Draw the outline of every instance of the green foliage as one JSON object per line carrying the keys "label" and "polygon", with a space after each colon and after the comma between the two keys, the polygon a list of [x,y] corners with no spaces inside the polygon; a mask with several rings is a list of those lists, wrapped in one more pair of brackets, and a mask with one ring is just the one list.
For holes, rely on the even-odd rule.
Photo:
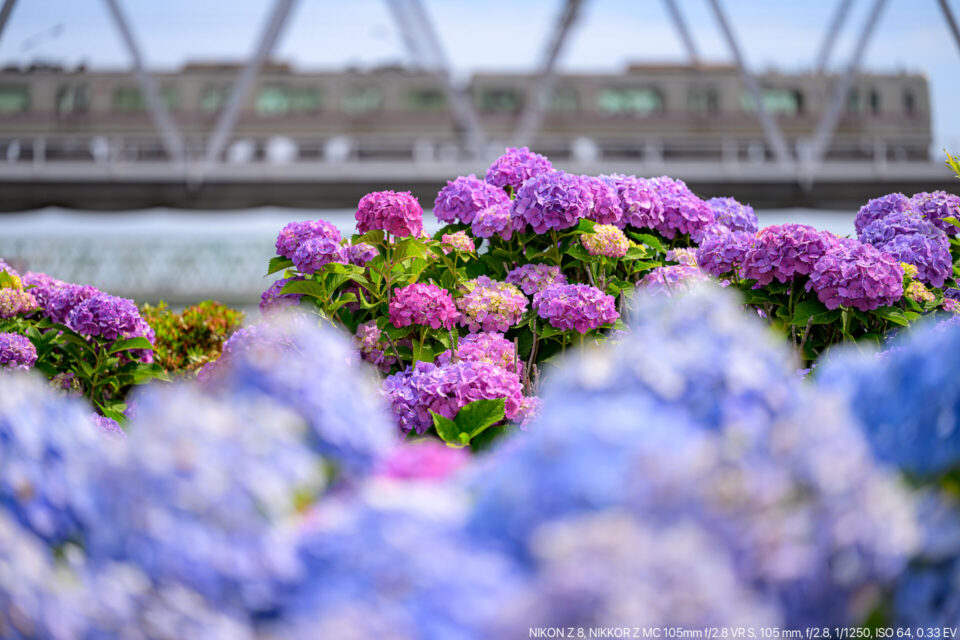
{"label": "green foliage", "polygon": [[243,322],[244,314],[215,301],[205,301],[189,307],[181,313],[172,312],[165,303],[161,301],[156,307],[145,303],[141,308],[141,315],[156,332],[155,361],[164,370],[172,374],[184,374],[194,372],[208,362],[219,357],[224,342]]}
{"label": "green foliage", "polygon": [[461,408],[454,420],[449,419],[432,411],[431,412],[435,429],[440,438],[452,446],[461,447],[470,445],[472,440],[491,427],[504,420],[505,416],[505,401],[502,397],[497,399],[483,399],[474,401]]}

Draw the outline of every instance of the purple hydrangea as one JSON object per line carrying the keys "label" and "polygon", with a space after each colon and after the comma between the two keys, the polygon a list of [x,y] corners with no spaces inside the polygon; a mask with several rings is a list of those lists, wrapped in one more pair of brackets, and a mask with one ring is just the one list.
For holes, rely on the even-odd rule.
{"label": "purple hydrangea", "polygon": [[[142,318],[136,306],[132,300],[121,298],[104,293],[98,293],[77,305],[70,313],[66,323],[69,328],[84,336],[99,338],[111,342],[120,339],[127,339],[135,337],[145,337],[149,342],[154,343],[154,332]],[[152,361],[152,350],[135,350],[130,352],[131,356],[146,362]]]}
{"label": "purple hydrangea", "polygon": [[404,327],[413,324],[428,326],[434,329],[444,328],[449,330],[453,327],[459,316],[450,293],[446,290],[436,285],[424,283],[415,283],[395,290],[389,305],[389,314],[390,322],[396,327]]}
{"label": "purple hydrangea", "polygon": [[624,213],[622,207],[620,197],[616,185],[611,181],[606,180],[601,177],[581,176],[581,179],[590,191],[593,199],[593,204],[586,214],[586,217],[600,224],[613,225],[624,227],[623,217]]}
{"label": "purple hydrangea", "polygon": [[466,177],[462,176],[448,182],[446,186],[440,190],[434,204],[434,213],[438,219],[446,223],[454,223],[458,221],[464,224],[471,224],[478,212],[484,209],[500,204],[508,204],[510,200],[505,191],[497,185],[479,180],[472,174]]}
{"label": "purple hydrangea", "polygon": [[45,311],[54,295],[58,290],[67,284],[44,273],[28,272],[22,276],[22,281],[25,288],[34,296],[41,308]]}
{"label": "purple hydrangea", "polygon": [[32,368],[36,362],[38,355],[35,347],[27,337],[13,333],[5,332],[0,332],[0,368],[27,370]]}
{"label": "purple hydrangea", "polygon": [[382,332],[375,321],[369,321],[358,326],[357,330],[354,336],[354,341],[358,348],[362,359],[372,364],[387,374],[398,359],[394,356],[387,354],[385,345],[381,342]]}
{"label": "purple hydrangea", "polygon": [[511,206],[509,202],[492,206],[477,212],[471,225],[471,229],[474,235],[481,238],[490,238],[496,235],[509,242],[515,229],[511,214]]}
{"label": "purple hydrangea", "polygon": [[931,223],[912,212],[896,212],[867,224],[858,235],[859,241],[879,247],[898,236],[919,234],[931,239],[946,242],[946,235]]}
{"label": "purple hydrangea", "polygon": [[766,227],[758,233],[754,242],[743,258],[741,273],[742,278],[756,280],[758,285],[768,285],[774,278],[784,284],[797,276],[809,275],[814,265],[835,240],[831,235],[817,230],[811,226],[799,224],[785,224]]}
{"label": "purple hydrangea", "polygon": [[475,242],[463,231],[459,231],[451,234],[443,234],[441,238],[442,251],[447,254],[453,251],[457,251],[467,253],[472,253],[476,251]]}
{"label": "purple hydrangea", "polygon": [[630,242],[622,230],[611,224],[596,224],[593,233],[585,233],[580,236],[581,243],[588,253],[593,256],[602,256],[614,258],[620,258],[627,254],[630,247]]}
{"label": "purple hydrangea", "polygon": [[362,234],[372,230],[382,230],[397,237],[420,236],[423,231],[423,210],[417,199],[409,192],[381,191],[367,194],[360,200],[355,217],[358,231]]}
{"label": "purple hydrangea", "polygon": [[909,199],[901,193],[892,193],[870,200],[861,207],[855,217],[855,230],[859,236],[867,226],[876,221],[896,213],[911,213],[913,210]]}
{"label": "purple hydrangea", "polygon": [[650,179],[650,184],[654,187],[663,205],[663,214],[655,229],[668,239],[673,239],[678,234],[688,234],[696,243],[702,238],[706,229],[714,223],[714,213],[710,206],[692,192],[682,180],[675,180],[666,176]]}
{"label": "purple hydrangea", "polygon": [[523,400],[521,380],[517,374],[489,362],[464,360],[438,366],[432,363],[417,362],[415,366],[388,377],[384,381],[381,392],[392,408],[397,426],[404,432],[425,433],[433,424],[431,411],[453,420],[462,407],[476,400],[504,398],[506,419],[512,419],[517,413]]}
{"label": "purple hydrangea", "polygon": [[0,271],[6,271],[10,275],[15,277],[19,277],[20,275],[11,265],[1,258],[0,259]]}
{"label": "purple hydrangea", "polygon": [[680,247],[668,250],[665,256],[667,261],[671,261],[681,265],[692,266],[696,267],[698,264],[696,257],[696,249],[689,247]]}
{"label": "purple hydrangea", "polygon": [[298,277],[285,278],[275,281],[266,291],[261,294],[259,308],[262,314],[266,314],[279,311],[287,308],[299,305],[302,295],[294,293],[281,294],[282,290],[289,282],[303,279]]}
{"label": "purple hydrangea", "polygon": [[337,242],[341,241],[341,235],[338,229],[330,222],[323,220],[303,221],[289,223],[279,233],[276,242],[276,248],[277,254],[292,260],[296,251],[303,242],[312,238],[322,237]]}
{"label": "purple hydrangea", "polygon": [[920,234],[898,235],[878,248],[882,251],[889,253],[898,261],[915,266],[917,270],[917,277],[920,281],[938,288],[943,286],[953,273],[953,264],[948,242],[945,236],[941,235],[939,241]]}
{"label": "purple hydrangea", "polygon": [[44,310],[46,316],[55,323],[65,324],[69,315],[76,306],[87,299],[101,293],[98,288],[88,285],[67,284],[55,290],[49,298]]}
{"label": "purple hydrangea", "polygon": [[126,434],[117,421],[111,418],[100,415],[96,413],[92,413],[89,418],[98,432],[109,439],[118,440],[122,440],[126,438]]}
{"label": "purple hydrangea", "polygon": [[343,249],[338,242],[325,237],[314,237],[302,242],[295,252],[292,259],[297,269],[303,274],[312,274],[320,270],[326,265],[332,263],[346,263]]}
{"label": "purple hydrangea", "polygon": [[757,216],[751,206],[742,204],[733,198],[725,197],[707,199],[708,204],[714,213],[715,221],[732,231],[742,231],[756,234],[759,228]]}
{"label": "purple hydrangea", "polygon": [[559,266],[550,265],[538,263],[522,265],[511,270],[507,275],[505,281],[518,287],[527,295],[533,295],[538,292],[553,284],[567,284],[567,278],[561,271]]}
{"label": "purple hydrangea", "polygon": [[559,172],[554,172],[535,176],[526,182],[518,191],[512,206],[511,216],[517,224],[529,225],[538,235],[553,230],[559,230],[576,226],[579,220],[587,215],[593,207],[593,196],[585,181],[578,176]]}
{"label": "purple hydrangea", "polygon": [[497,187],[504,188],[509,186],[516,192],[529,178],[554,171],[552,165],[546,157],[532,152],[526,147],[519,148],[507,148],[505,153],[492,163],[486,172],[485,181]]}
{"label": "purple hydrangea", "polygon": [[923,192],[913,195],[910,200],[911,204],[920,215],[931,222],[937,227],[949,235],[956,235],[960,232],[960,228],[942,220],[949,217],[960,219],[960,196],[941,191]]}
{"label": "purple hydrangea", "polygon": [[481,332],[471,334],[460,339],[456,350],[447,350],[438,355],[436,360],[437,364],[446,364],[450,362],[463,361],[489,362],[507,370],[521,375],[523,364],[517,357],[516,345],[498,332]]}
{"label": "purple hydrangea", "polygon": [[30,292],[21,289],[3,288],[0,291],[0,318],[12,318],[16,316],[29,314],[39,308],[38,302]]}
{"label": "purple hydrangea", "polygon": [[698,283],[703,282],[709,279],[705,273],[699,267],[683,264],[658,267],[647,273],[641,280],[638,286],[647,293],[652,295],[671,296],[689,291]]}
{"label": "purple hydrangea", "polygon": [[373,245],[366,243],[358,243],[356,244],[349,244],[343,248],[346,257],[350,264],[358,266],[363,266],[378,256],[378,251]]}
{"label": "purple hydrangea", "polygon": [[854,239],[840,238],[833,243],[816,263],[807,284],[807,290],[814,290],[819,300],[831,310],[841,305],[867,311],[898,302],[904,295],[903,282],[904,272],[898,261],[889,254],[880,251],[874,247]]}
{"label": "purple hydrangea", "polygon": [[527,297],[514,285],[504,282],[493,281],[488,276],[481,276],[466,283],[467,292],[455,301],[461,313],[460,321],[462,326],[468,327],[471,332],[482,331],[497,331],[504,332],[519,322],[528,305]]}
{"label": "purple hydrangea", "polygon": [[582,334],[606,324],[614,323],[619,317],[614,297],[592,286],[584,284],[554,284],[535,294],[533,298],[533,307],[539,317],[549,322],[553,328],[563,331],[574,330]]}
{"label": "purple hydrangea", "polygon": [[696,262],[703,271],[718,278],[730,273],[737,273],[746,254],[755,240],[755,234],[742,231],[724,231],[724,232],[708,235],[702,240],[696,252]]}
{"label": "purple hydrangea", "polygon": [[651,183],[641,178],[619,174],[609,174],[600,178],[612,185],[616,190],[619,197],[622,216],[617,226],[631,226],[637,228],[655,229],[663,222],[663,204],[655,189]]}

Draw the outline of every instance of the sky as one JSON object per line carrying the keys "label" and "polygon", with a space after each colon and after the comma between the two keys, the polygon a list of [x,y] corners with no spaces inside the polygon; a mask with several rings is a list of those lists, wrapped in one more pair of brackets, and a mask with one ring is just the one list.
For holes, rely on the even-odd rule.
{"label": "sky", "polygon": [[[173,69],[188,60],[241,60],[251,52],[273,0],[120,0],[142,47],[149,67]],[[461,76],[477,71],[534,69],[562,5],[561,0],[422,0],[437,28],[450,62]],[[936,0],[888,0],[864,58],[864,69],[883,72],[924,72],[930,81],[933,107],[934,149],[938,157],[943,146],[960,152],[960,49],[950,33]],[[300,0],[272,58],[293,63],[299,69],[366,67],[406,61],[402,42],[384,0]],[[44,60],[71,66],[83,62],[94,68],[127,68],[130,60],[101,0],[19,0],[0,39],[0,65]],[[562,71],[619,71],[632,62],[684,62],[687,56],[660,0],[587,0],[557,67]],[[801,71],[811,69],[838,0],[806,0],[798,3],[781,0],[726,0],[722,1],[750,66],[755,70]],[[689,23],[703,59],[726,63],[732,59],[705,0],[676,0]],[[873,0],[856,0],[832,55],[831,66],[838,70],[844,68]],[[956,16],[960,19],[960,0],[948,0]]]}

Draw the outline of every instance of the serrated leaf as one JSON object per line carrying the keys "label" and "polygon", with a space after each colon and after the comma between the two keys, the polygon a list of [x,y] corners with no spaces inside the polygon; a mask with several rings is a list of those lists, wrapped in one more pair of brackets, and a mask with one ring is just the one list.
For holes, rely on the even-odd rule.
{"label": "serrated leaf", "polygon": [[441,439],[450,444],[457,447],[463,446],[460,440],[460,430],[455,422],[431,410],[430,411],[433,421],[434,428]]}
{"label": "serrated leaf", "polygon": [[280,256],[276,256],[270,259],[268,266],[267,276],[294,266],[294,263],[290,259]]}
{"label": "serrated leaf", "polygon": [[123,351],[137,349],[153,350],[153,346],[145,337],[135,337],[130,339],[118,340],[112,345],[108,352],[110,354],[114,354]]}
{"label": "serrated leaf", "polygon": [[304,295],[326,301],[327,297],[323,289],[317,281],[311,279],[306,280],[296,280],[288,282],[283,288],[281,292],[283,294],[294,293]]}
{"label": "serrated leaf", "polygon": [[331,308],[331,312],[336,311],[341,307],[347,304],[357,302],[357,297],[353,292],[340,295],[332,305]]}
{"label": "serrated leaf", "polygon": [[500,397],[495,399],[482,399],[474,401],[462,407],[458,413],[454,422],[461,432],[468,435],[468,441],[489,427],[505,419],[505,399]]}
{"label": "serrated leaf", "polygon": [[581,261],[586,262],[596,261],[596,257],[591,255],[578,243],[574,243],[566,251],[567,254]]}
{"label": "serrated leaf", "polygon": [[834,322],[840,317],[841,313],[840,309],[830,310],[818,300],[806,300],[799,303],[795,308],[792,324],[801,327],[806,327],[808,321],[813,325],[828,324]]}
{"label": "serrated leaf", "polygon": [[902,326],[908,326],[909,322],[902,310],[891,306],[885,306],[872,310],[870,313],[875,316]]}
{"label": "serrated leaf", "polygon": [[957,227],[960,227],[960,221],[956,217],[950,216],[942,217],[941,220],[950,224]]}
{"label": "serrated leaf", "polygon": [[577,226],[575,231],[579,233],[586,233],[590,234],[595,233],[595,228],[596,222],[592,220],[584,218],[581,218],[578,222]]}
{"label": "serrated leaf", "polygon": [[654,249],[659,253],[664,254],[666,253],[661,241],[657,237],[650,234],[637,233],[628,230],[627,235],[636,241]]}

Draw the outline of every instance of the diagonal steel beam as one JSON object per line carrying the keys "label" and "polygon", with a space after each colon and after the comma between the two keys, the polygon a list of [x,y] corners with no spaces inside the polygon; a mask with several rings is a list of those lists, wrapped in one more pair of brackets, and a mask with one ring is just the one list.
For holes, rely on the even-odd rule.
{"label": "diagonal steel beam", "polygon": [[[960,28],[947,1],[948,0],[938,0],[940,6],[944,14],[945,19],[957,45],[960,49]],[[2,29],[2,22],[0,22],[0,29]]]}
{"label": "diagonal steel beam", "polygon": [[845,72],[835,87],[831,102],[821,119],[809,145],[806,170],[811,176],[816,167],[824,158],[843,111],[851,86],[859,71],[864,52],[877,24],[886,0],[875,0],[866,22],[859,36],[854,50]]}
{"label": "diagonal steel beam", "polygon": [[765,137],[773,152],[776,159],[779,164],[786,166],[791,164],[791,156],[782,132],[774,119],[763,103],[760,86],[755,76],[748,69],[737,40],[724,13],[719,0],[708,0],[711,6],[740,72],[742,78],[756,103],[757,111]]}
{"label": "diagonal steel beam", "polygon": [[0,36],[2,36],[4,30],[14,6],[16,0],[4,0],[2,7],[0,7]]}
{"label": "diagonal steel beam", "polygon": [[825,35],[824,41],[821,45],[817,58],[816,67],[817,73],[821,74],[825,73],[828,62],[840,30],[845,22],[852,4],[852,0],[840,0],[837,9]]}
{"label": "diagonal steel beam", "polygon": [[235,128],[245,102],[253,88],[262,66],[274,48],[285,25],[296,0],[276,0],[270,15],[265,23],[263,31],[250,57],[235,82],[227,104],[215,123],[206,148],[205,158],[206,164],[214,164],[218,161]]}
{"label": "diagonal steel beam", "polygon": [[668,12],[687,51],[691,65],[696,66],[700,65],[701,57],[691,33],[679,7],[675,0],[663,0]]}
{"label": "diagonal steel beam", "polygon": [[105,0],[109,11],[119,31],[133,62],[134,72],[155,127],[159,134],[165,151],[170,160],[174,162],[182,161],[186,155],[183,139],[161,99],[152,75],[146,70],[138,43],[121,8],[118,0]]}
{"label": "diagonal steel beam", "polygon": [[539,130],[542,120],[543,106],[554,83],[556,62],[567,40],[572,27],[577,20],[583,0],[566,0],[554,29],[551,35],[529,99],[521,116],[515,138],[515,145],[520,146],[529,145]]}

